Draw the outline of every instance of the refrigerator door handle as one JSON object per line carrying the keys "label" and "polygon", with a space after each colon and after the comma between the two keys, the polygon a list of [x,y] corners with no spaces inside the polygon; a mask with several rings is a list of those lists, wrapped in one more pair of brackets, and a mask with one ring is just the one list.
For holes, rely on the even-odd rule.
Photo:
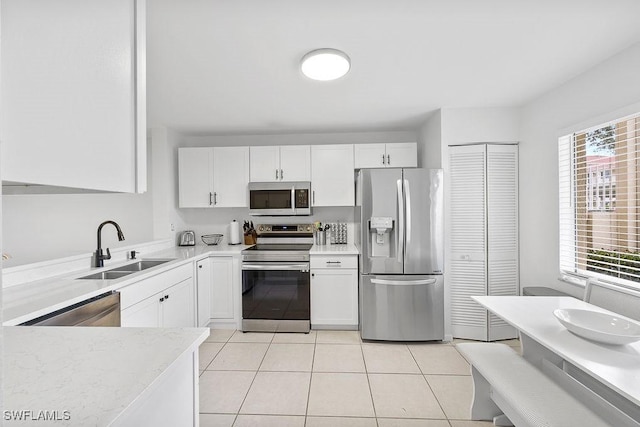
{"label": "refrigerator door handle", "polygon": [[404,250],[404,246],[405,222],[404,224],[405,208],[403,194],[403,188],[402,179],[398,179],[397,182],[398,213],[398,229],[397,260],[399,263],[403,263]]}
{"label": "refrigerator door handle", "polygon": [[411,205],[411,198],[409,180],[404,179],[405,202],[406,206],[406,236],[405,240],[406,240],[404,252],[405,252],[405,257],[407,252],[406,248],[410,247],[411,236],[412,232],[412,228]]}
{"label": "refrigerator door handle", "polygon": [[377,279],[371,279],[371,283],[375,284],[386,285],[431,285],[436,283],[436,279],[409,280],[399,280]]}

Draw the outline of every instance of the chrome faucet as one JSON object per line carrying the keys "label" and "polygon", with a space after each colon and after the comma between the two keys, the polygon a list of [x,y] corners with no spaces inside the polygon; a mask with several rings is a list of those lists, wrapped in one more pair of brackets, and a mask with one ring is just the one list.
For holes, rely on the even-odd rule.
{"label": "chrome faucet", "polygon": [[104,261],[112,258],[108,247],[106,250],[106,255],[104,255],[101,246],[101,232],[104,225],[108,224],[112,224],[116,228],[117,232],[118,240],[121,241],[125,240],[124,235],[119,225],[115,221],[108,220],[100,224],[97,230],[97,249],[94,255],[94,267],[104,267]]}

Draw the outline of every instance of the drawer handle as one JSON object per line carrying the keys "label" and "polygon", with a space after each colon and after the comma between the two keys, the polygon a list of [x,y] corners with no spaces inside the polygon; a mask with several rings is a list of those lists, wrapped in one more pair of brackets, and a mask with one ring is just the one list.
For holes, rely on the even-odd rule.
{"label": "drawer handle", "polygon": [[326,264],[341,264],[341,261],[326,261]]}

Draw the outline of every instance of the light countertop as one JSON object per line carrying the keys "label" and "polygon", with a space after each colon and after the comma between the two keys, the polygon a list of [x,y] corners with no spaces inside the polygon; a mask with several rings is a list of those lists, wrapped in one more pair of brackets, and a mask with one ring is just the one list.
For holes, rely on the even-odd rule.
{"label": "light countertop", "polygon": [[240,255],[241,251],[250,246],[244,245],[232,245],[222,244],[213,246],[201,245],[186,247],[174,247],[156,252],[147,254],[139,259],[171,259],[171,261],[150,269],[134,273],[118,279],[108,280],[77,280],[77,278],[97,272],[111,269],[134,262],[133,260],[109,263],[103,268],[93,268],[39,280],[19,285],[10,286],[3,289],[3,325],[8,326],[16,325],[101,294],[126,287],[143,279],[166,271],[192,261],[209,256],[227,256]]}
{"label": "light countertop", "polygon": [[[75,426],[107,426],[116,419],[136,400],[146,398],[151,384],[157,381],[170,366],[185,353],[198,351],[198,347],[210,333],[207,328],[128,328],[4,327],[3,391],[4,395],[4,410],[57,411],[59,417],[64,417],[63,411],[68,411],[69,421],[37,421],[36,425]],[[26,425],[24,421],[5,421],[6,425]]]}
{"label": "light countertop", "polygon": [[358,255],[359,253],[358,248],[353,244],[334,244],[330,245],[313,245],[310,251],[310,255]]}
{"label": "light countertop", "polygon": [[[133,260],[108,263],[104,268],[93,268],[8,287],[3,289],[3,326],[13,326],[66,307],[104,293],[124,288],[141,280],[198,259],[210,256],[238,256],[251,245],[232,245],[224,244],[208,246],[200,244],[186,247],[177,246],[151,253],[146,254],[139,259],[170,259],[171,261],[150,269],[130,274],[119,279],[107,280],[78,280],[77,278],[97,272],[111,269],[134,262]],[[344,245],[314,245],[310,251],[310,255],[358,255],[359,251],[353,243]]]}

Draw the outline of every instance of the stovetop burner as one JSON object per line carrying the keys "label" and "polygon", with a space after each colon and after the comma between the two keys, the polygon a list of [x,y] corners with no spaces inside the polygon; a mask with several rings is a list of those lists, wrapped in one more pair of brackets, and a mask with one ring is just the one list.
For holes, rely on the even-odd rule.
{"label": "stovetop burner", "polygon": [[255,227],[258,232],[258,243],[255,245],[242,251],[242,258],[243,262],[272,262],[293,261],[297,262],[304,261],[309,261],[309,252],[312,246],[312,224],[275,224],[263,225],[259,224]]}

